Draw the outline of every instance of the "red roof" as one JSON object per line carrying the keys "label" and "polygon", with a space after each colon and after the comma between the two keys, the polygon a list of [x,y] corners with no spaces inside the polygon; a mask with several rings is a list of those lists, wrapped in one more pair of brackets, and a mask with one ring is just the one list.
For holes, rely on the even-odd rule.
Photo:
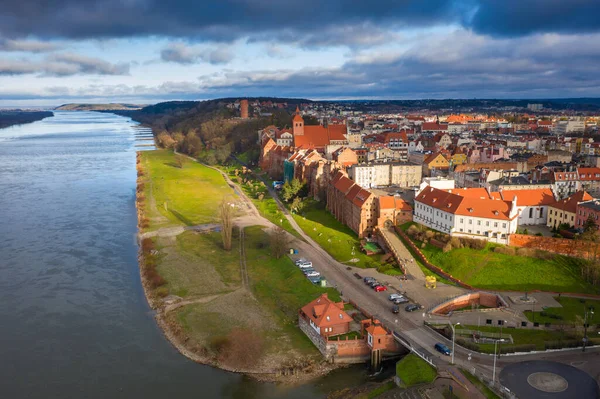
{"label": "red roof", "polygon": [[577,171],[579,175],[579,180],[582,181],[596,181],[600,180],[600,168],[577,168]]}
{"label": "red roof", "polygon": [[426,122],[422,124],[422,131],[447,131],[448,127],[448,125],[439,124],[434,122]]}
{"label": "red roof", "polygon": [[352,318],[343,310],[344,306],[343,302],[336,303],[336,302],[331,301],[328,297],[326,292],[319,297],[303,307],[302,308],[302,312],[318,327],[327,327],[351,322]]}
{"label": "red roof", "polygon": [[549,205],[549,207],[572,213],[576,213],[576,209],[579,202],[590,201],[594,199],[591,195],[584,191],[579,191],[567,198]]}
{"label": "red roof", "polygon": [[403,200],[399,197],[391,196],[381,196],[378,198],[379,202],[379,209],[395,209],[405,211],[412,211],[413,208],[407,202]]}
{"label": "red roof", "polygon": [[352,180],[345,176],[341,176],[337,181],[334,186],[337,190],[345,194],[350,190],[354,184]]}
{"label": "red roof", "polygon": [[415,198],[415,201],[452,214],[474,217],[503,220],[510,220],[511,202],[495,199],[483,198],[465,197],[443,190],[438,189],[428,186]]}
{"label": "red roof", "polygon": [[294,135],[294,143],[296,147],[311,148],[323,148],[330,144],[330,140],[342,141],[346,140],[345,135],[347,131],[347,125],[329,125],[325,127],[321,125],[310,125],[308,126],[304,125],[304,135]]}

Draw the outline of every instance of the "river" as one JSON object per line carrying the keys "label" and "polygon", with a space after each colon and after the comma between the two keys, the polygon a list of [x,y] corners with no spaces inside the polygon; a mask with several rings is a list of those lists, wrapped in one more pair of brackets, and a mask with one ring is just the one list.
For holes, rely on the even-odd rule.
{"label": "river", "polygon": [[148,142],[135,140],[140,131],[130,119],[110,114],[87,112],[55,112],[55,116],[35,123],[0,130],[0,392],[2,398],[164,398],[168,397],[227,398],[322,398],[333,390],[358,384],[367,377],[362,367],[340,370],[310,384],[293,388],[255,382],[248,378],[191,362],[178,353],[162,335],[147,304],[141,287],[137,262],[135,195],[135,151]]}

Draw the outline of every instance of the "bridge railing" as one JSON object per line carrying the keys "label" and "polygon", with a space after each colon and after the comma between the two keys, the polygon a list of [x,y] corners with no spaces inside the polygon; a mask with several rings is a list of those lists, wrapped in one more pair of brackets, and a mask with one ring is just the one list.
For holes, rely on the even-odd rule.
{"label": "bridge railing", "polygon": [[392,332],[392,333],[395,339],[408,349],[413,353],[425,361],[429,364],[437,370],[437,366],[434,364],[433,359],[427,356],[423,353],[412,346],[411,344],[395,331]]}

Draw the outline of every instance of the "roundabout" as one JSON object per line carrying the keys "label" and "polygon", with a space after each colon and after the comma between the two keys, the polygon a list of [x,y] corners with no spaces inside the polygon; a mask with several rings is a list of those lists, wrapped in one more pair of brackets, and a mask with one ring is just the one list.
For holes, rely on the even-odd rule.
{"label": "roundabout", "polygon": [[547,398],[556,399],[579,398],[600,398],[600,391],[596,382],[590,375],[572,366],[562,363],[547,361],[527,361],[509,365],[504,368],[500,375],[500,383],[506,387],[518,397],[523,398]]}

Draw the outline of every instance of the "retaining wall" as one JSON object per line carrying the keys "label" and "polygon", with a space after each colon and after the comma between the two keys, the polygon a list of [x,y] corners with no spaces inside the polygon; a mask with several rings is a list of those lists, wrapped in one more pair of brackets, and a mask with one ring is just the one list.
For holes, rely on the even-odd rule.
{"label": "retaining wall", "polygon": [[595,250],[600,252],[600,245],[596,244],[594,249],[594,245],[587,241],[560,238],[535,236],[518,234],[511,234],[509,237],[509,246],[537,249],[569,256],[582,257],[586,257],[588,253]]}

